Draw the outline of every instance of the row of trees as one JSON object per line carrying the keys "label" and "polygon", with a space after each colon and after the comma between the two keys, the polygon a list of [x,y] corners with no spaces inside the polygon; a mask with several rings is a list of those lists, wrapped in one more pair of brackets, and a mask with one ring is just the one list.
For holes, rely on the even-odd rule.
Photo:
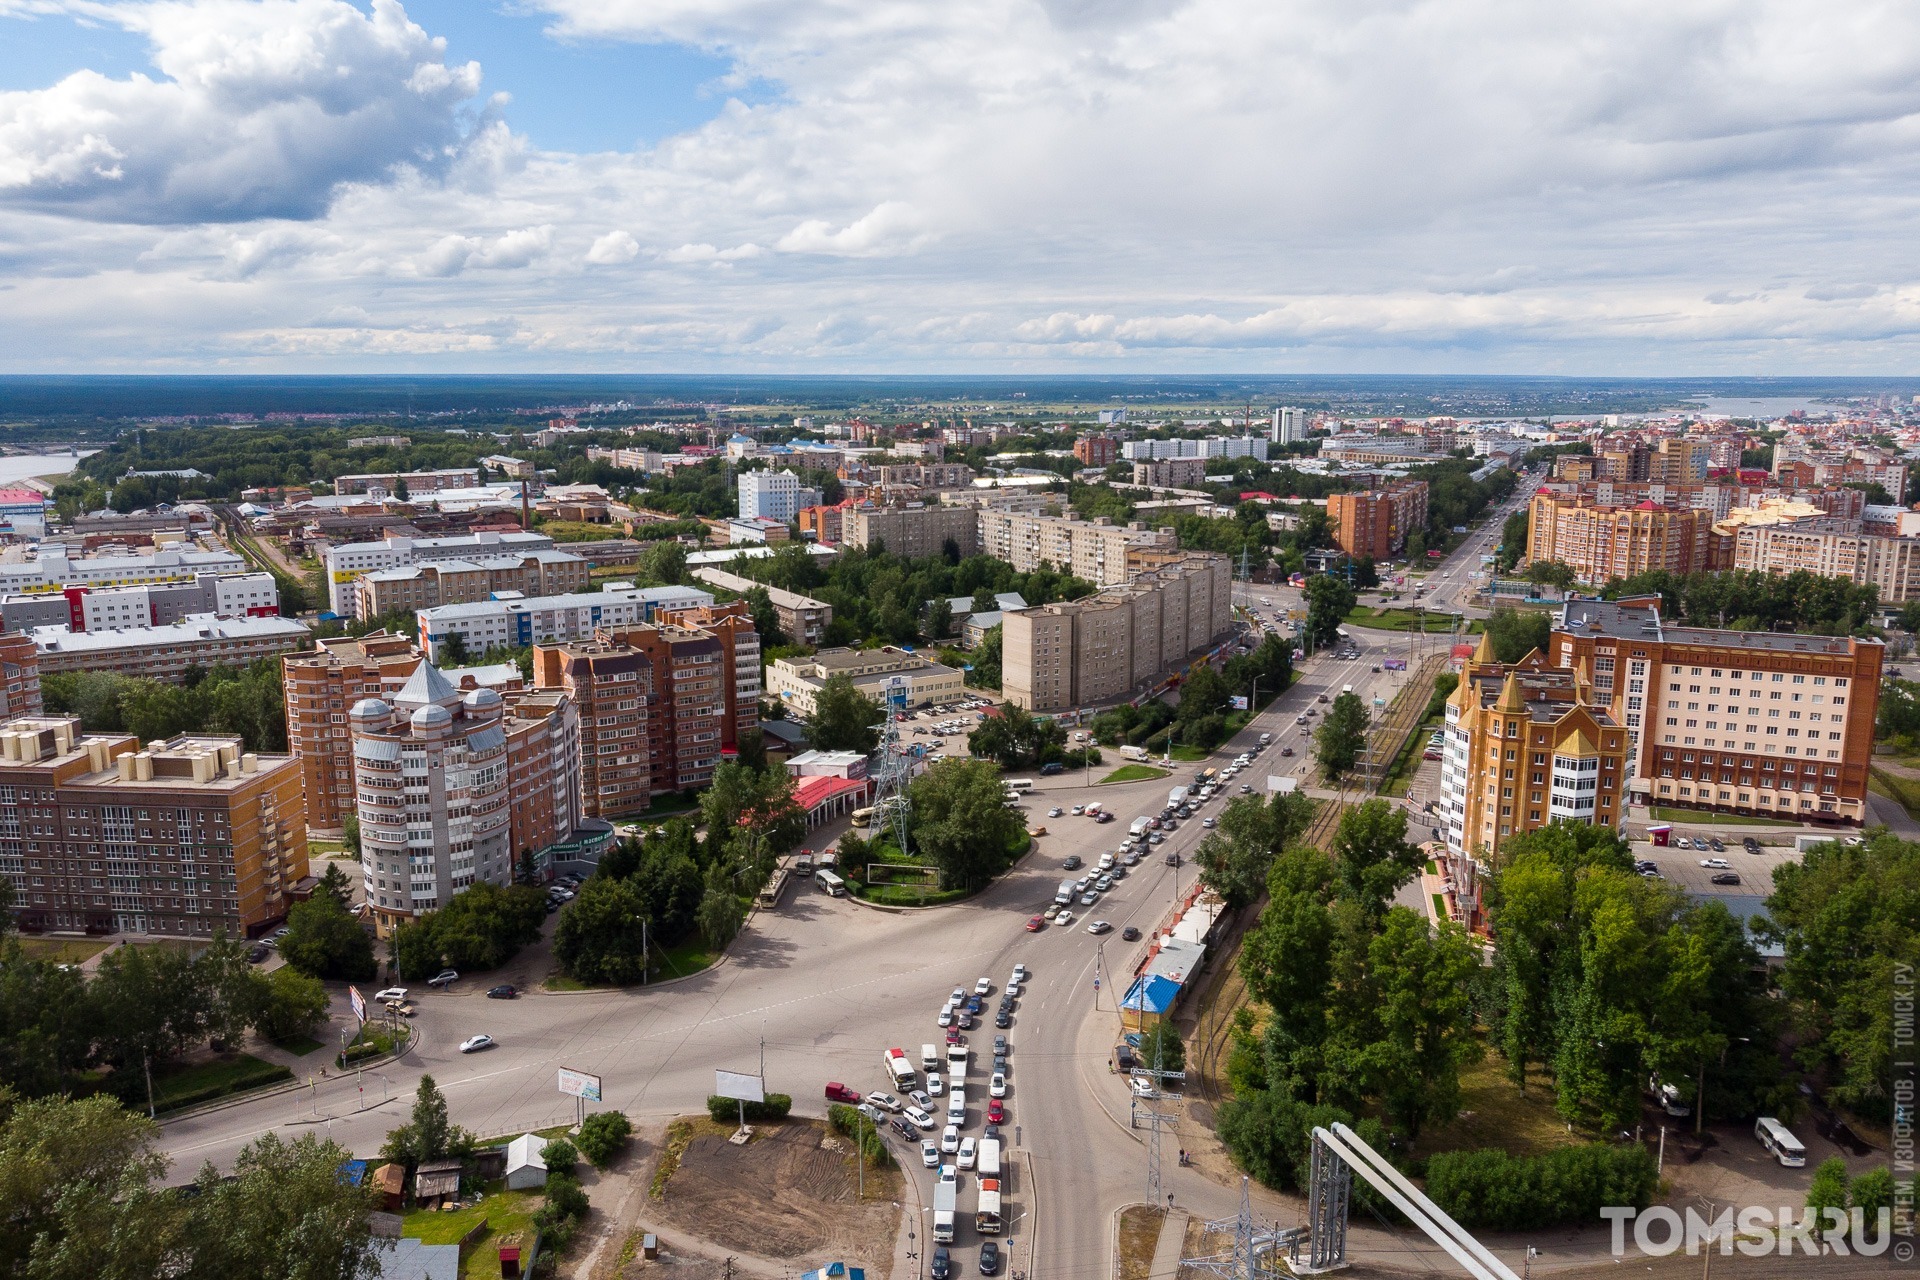
{"label": "row of trees", "polygon": [[1171,741],[1211,749],[1230,736],[1229,709],[1233,698],[1246,695],[1253,710],[1265,706],[1292,684],[1292,645],[1276,636],[1269,636],[1247,654],[1235,654],[1217,670],[1207,663],[1197,668],[1182,682],[1177,708],[1156,700],[1136,707],[1125,703],[1101,713],[1089,723],[1094,740],[1110,746],[1126,743],[1159,749]]}
{"label": "row of trees", "polygon": [[265,658],[243,667],[189,668],[181,685],[107,672],[54,672],[41,677],[43,700],[48,713],[78,715],[89,732],[134,734],[144,742],[170,737],[180,733],[223,733],[240,735],[249,751],[280,754],[288,749],[281,664],[278,658]]}
{"label": "row of trees", "polygon": [[1746,631],[1790,630],[1810,634],[1841,635],[1865,633],[1872,628],[1880,610],[1877,585],[1799,571],[1784,575],[1744,570],[1677,574],[1664,570],[1653,570],[1608,582],[1601,593],[1607,598],[1659,594],[1663,619],[1690,625]]}
{"label": "row of trees", "polygon": [[1507,841],[1485,897],[1496,948],[1484,1013],[1509,1074],[1524,1092],[1530,1069],[1543,1068],[1553,1081],[1555,1107],[1568,1123],[1599,1133],[1633,1127],[1650,1077],[1658,1077],[1692,1098],[1707,1076],[1706,1115],[1736,1117],[1790,1108],[1794,1091],[1782,1078],[1776,1046],[1782,1028],[1779,1003],[1768,998],[1763,968],[1743,926],[1717,901],[1690,901],[1678,887],[1634,874],[1630,844],[1605,827],[1560,822]]}
{"label": "row of trees", "polygon": [[699,800],[706,838],[698,839],[691,822],[670,820],[610,850],[559,921],[554,938],[555,960],[569,976],[585,982],[624,984],[639,982],[657,961],[658,954],[696,937],[709,948],[720,949],[735,936],[744,918],[744,905],[771,877],[779,855],[805,836],[805,816],[793,799],[793,782],[782,767],[756,768],[737,760],[723,763]]}
{"label": "row of trees", "polygon": [[144,1099],[146,1069],[160,1070],[197,1047],[237,1045],[251,1029],[277,1039],[303,1035],[326,1016],[329,1000],[319,981],[286,967],[269,976],[248,964],[246,944],[219,936],[195,956],[173,949],[123,946],[106,953],[90,981],[76,968],[30,958],[13,938],[0,943],[0,1086],[31,1097],[102,1086],[126,1100]]}
{"label": "row of trees", "polygon": [[0,1271],[45,1280],[126,1280],[163,1275],[188,1280],[293,1280],[312,1276],[355,1280],[378,1275],[381,1255],[392,1246],[371,1236],[369,1191],[342,1180],[339,1170],[352,1153],[313,1133],[288,1141],[270,1132],[242,1150],[227,1178],[207,1164],[184,1195],[163,1183],[168,1166],[155,1124],[108,1097],[22,1099],[0,1088],[0,1261]]}
{"label": "row of trees", "polygon": [[1351,692],[1342,692],[1333,699],[1320,725],[1314,731],[1315,761],[1328,779],[1339,780],[1352,770],[1365,746],[1372,715],[1359,696]]}
{"label": "row of trees", "polygon": [[391,946],[400,979],[422,981],[443,968],[482,971],[495,969],[508,962],[522,947],[538,939],[546,913],[544,891],[530,883],[503,887],[478,881],[456,895],[446,906],[429,912],[395,930]]}

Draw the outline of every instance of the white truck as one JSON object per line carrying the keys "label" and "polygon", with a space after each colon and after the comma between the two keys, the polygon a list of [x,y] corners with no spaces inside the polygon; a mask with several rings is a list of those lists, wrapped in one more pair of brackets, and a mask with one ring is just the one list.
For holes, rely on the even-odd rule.
{"label": "white truck", "polygon": [[1178,786],[1171,789],[1169,793],[1168,808],[1177,809],[1187,800],[1189,789],[1185,786]]}
{"label": "white truck", "polygon": [[1127,760],[1136,761],[1143,761],[1150,758],[1150,754],[1145,748],[1134,745],[1125,745],[1119,748],[1120,755]]}
{"label": "white truck", "polygon": [[1061,882],[1058,888],[1053,902],[1059,906],[1067,906],[1072,902],[1076,892],[1076,881],[1069,879]]}
{"label": "white truck", "polygon": [[933,1238],[936,1243],[949,1244],[954,1243],[957,1195],[956,1182],[943,1180],[937,1183],[934,1190],[933,1221]]}
{"label": "white truck", "polygon": [[[991,1236],[1000,1234],[1004,1227],[1002,1212],[1000,1184],[998,1178],[982,1177],[979,1183],[975,1221],[976,1230],[980,1235]],[[938,1218],[936,1209],[936,1223]]]}
{"label": "white truck", "polygon": [[1001,1141],[996,1138],[982,1138],[978,1146],[977,1165],[977,1174],[983,1178],[999,1178],[1001,1171]]}
{"label": "white truck", "polygon": [[1144,838],[1152,829],[1152,819],[1148,817],[1138,817],[1130,824],[1129,831],[1131,837],[1136,840]]}

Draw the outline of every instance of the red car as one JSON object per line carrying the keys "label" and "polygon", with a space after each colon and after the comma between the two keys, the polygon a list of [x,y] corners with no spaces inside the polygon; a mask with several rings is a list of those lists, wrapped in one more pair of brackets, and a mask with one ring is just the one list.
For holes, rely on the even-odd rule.
{"label": "red car", "polygon": [[988,1124],[999,1125],[1005,1123],[1005,1112],[1002,1100],[998,1099],[991,1099],[988,1104],[986,1115]]}
{"label": "red car", "polygon": [[828,1082],[825,1087],[825,1098],[830,1101],[854,1104],[858,1104],[864,1101],[864,1096],[856,1090],[838,1082]]}
{"label": "red car", "polygon": [[1045,925],[1045,921],[1042,915],[1033,915],[1028,921],[1025,927],[1027,932],[1037,932],[1042,930]]}
{"label": "red car", "polygon": [[945,1041],[948,1045],[955,1045],[963,1042],[963,1038],[959,1030],[954,1027],[949,1027],[946,1032]]}

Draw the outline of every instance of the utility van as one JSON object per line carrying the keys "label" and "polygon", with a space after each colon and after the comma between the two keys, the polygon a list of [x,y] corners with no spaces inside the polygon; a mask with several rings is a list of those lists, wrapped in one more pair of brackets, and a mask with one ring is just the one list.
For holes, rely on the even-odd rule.
{"label": "utility van", "polygon": [[1054,900],[1055,904],[1061,906],[1070,905],[1077,891],[1075,880],[1068,879],[1061,882],[1057,890]]}
{"label": "utility van", "polygon": [[924,1042],[921,1053],[921,1062],[922,1070],[926,1072],[937,1072],[941,1065],[942,1059],[934,1044]]}
{"label": "utility van", "polygon": [[1782,1166],[1795,1168],[1805,1166],[1806,1154],[1803,1144],[1776,1118],[1763,1116],[1756,1120],[1754,1132],[1756,1138],[1761,1144]]}

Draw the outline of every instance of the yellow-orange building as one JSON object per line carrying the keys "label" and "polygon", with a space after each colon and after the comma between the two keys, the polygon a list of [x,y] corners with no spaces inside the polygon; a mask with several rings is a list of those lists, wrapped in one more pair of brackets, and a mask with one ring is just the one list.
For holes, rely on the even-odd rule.
{"label": "yellow-orange building", "polygon": [[1449,849],[1483,863],[1496,864],[1501,845],[1511,837],[1561,820],[1618,828],[1622,822],[1631,760],[1628,734],[1582,672],[1549,666],[1537,650],[1513,665],[1495,662],[1490,639],[1484,636],[1447,705],[1442,775],[1443,816]]}
{"label": "yellow-orange building", "polygon": [[1588,495],[1538,493],[1531,502],[1527,562],[1557,561],[1571,567],[1580,581],[1597,584],[1659,568],[1676,573],[1697,572],[1719,567],[1719,546],[1726,540],[1713,533],[1711,513],[1692,509],[1671,509],[1649,500],[1630,507],[1601,505]]}

